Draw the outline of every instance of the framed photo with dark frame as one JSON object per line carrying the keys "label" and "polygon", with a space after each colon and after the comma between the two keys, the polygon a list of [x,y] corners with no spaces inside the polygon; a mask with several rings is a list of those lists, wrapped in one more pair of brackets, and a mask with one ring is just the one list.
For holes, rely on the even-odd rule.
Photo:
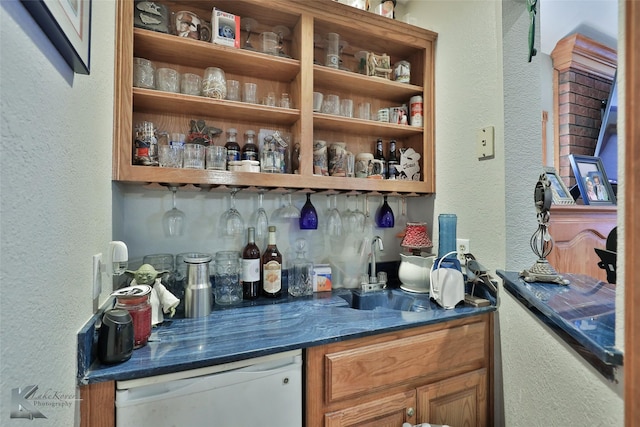
{"label": "framed photo with dark frame", "polygon": [[616,205],[616,200],[615,195],[606,175],[601,159],[599,157],[569,154],[569,158],[583,201],[585,205]]}
{"label": "framed photo with dark frame", "polygon": [[21,0],[21,2],[75,73],[84,74],[90,74],[90,47],[91,25],[91,14],[92,0]]}
{"label": "framed photo with dark frame", "polygon": [[564,183],[560,178],[557,173],[555,169],[550,167],[543,168],[545,174],[551,185],[552,195],[552,203],[558,205],[563,205],[576,204],[568,189]]}

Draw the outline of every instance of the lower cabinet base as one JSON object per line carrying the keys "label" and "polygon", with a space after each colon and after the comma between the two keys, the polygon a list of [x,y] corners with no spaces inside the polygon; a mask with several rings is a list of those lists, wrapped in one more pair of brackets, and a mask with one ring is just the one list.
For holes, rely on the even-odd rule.
{"label": "lower cabinet base", "polygon": [[405,422],[412,424],[427,423],[484,427],[490,424],[492,353],[492,313],[439,324],[334,343],[307,349],[305,355],[306,370],[305,427],[383,426],[399,427]]}

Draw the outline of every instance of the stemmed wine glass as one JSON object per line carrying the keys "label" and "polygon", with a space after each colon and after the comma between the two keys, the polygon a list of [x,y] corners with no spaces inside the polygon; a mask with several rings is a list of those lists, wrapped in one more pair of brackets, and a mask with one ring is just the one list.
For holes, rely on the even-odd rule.
{"label": "stemmed wine glass", "polygon": [[328,235],[332,238],[339,237],[342,235],[343,227],[342,219],[340,213],[337,208],[337,194],[327,196],[330,198],[330,206],[327,217],[326,224],[326,230]]}
{"label": "stemmed wine glass", "polygon": [[395,223],[394,216],[393,212],[387,201],[388,196],[384,195],[383,198],[384,202],[378,209],[376,213],[376,225],[380,228],[393,228]]}
{"label": "stemmed wine glass", "polygon": [[253,214],[251,219],[251,223],[255,230],[255,240],[259,243],[259,247],[264,248],[266,247],[265,243],[266,243],[268,237],[268,233],[269,219],[266,211],[263,206],[263,201],[264,191],[260,190],[258,194],[259,206],[257,210]]}
{"label": "stemmed wine glass", "polygon": [[287,193],[288,203],[286,206],[282,206],[274,211],[272,215],[272,219],[275,218],[280,222],[282,222],[291,219],[296,219],[300,218],[300,210],[293,205],[292,202],[291,192]]}
{"label": "stemmed wine glass", "polygon": [[358,199],[359,195],[357,193],[355,196],[356,205],[356,209],[352,213],[352,215],[355,219],[356,228],[358,233],[360,233],[364,231],[366,217],[364,212],[359,210],[359,206]]}
{"label": "stemmed wine glass", "polygon": [[163,226],[164,232],[167,237],[175,237],[182,236],[184,232],[185,213],[176,207],[176,198],[177,186],[171,186],[170,189],[172,192],[172,209],[166,212],[163,216]]}
{"label": "stemmed wine glass", "polygon": [[249,50],[255,51],[256,50],[252,45],[250,41],[250,36],[251,38],[252,33],[251,29],[256,27],[258,23],[255,19],[246,17],[241,19],[241,25],[247,32],[247,38],[243,47],[244,49]]}
{"label": "stemmed wine glass", "polygon": [[235,195],[239,190],[235,188],[231,190],[230,197],[230,208],[221,215],[220,220],[220,231],[223,237],[235,237],[244,234],[244,221],[239,211],[235,207]]}
{"label": "stemmed wine glass", "polygon": [[305,204],[302,209],[300,213],[299,225],[300,229],[314,229],[314,230],[318,228],[318,218],[317,213],[315,208],[311,202],[310,197],[310,193],[306,194],[307,199]]}

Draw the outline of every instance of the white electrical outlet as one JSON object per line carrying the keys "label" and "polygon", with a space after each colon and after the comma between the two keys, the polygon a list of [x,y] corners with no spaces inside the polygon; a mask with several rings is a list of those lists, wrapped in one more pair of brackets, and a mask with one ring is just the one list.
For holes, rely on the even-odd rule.
{"label": "white electrical outlet", "polygon": [[493,125],[488,127],[482,128],[477,131],[476,144],[477,152],[477,156],[479,160],[491,159],[495,157],[494,138],[494,129]]}
{"label": "white electrical outlet", "polygon": [[95,300],[98,298],[102,290],[102,273],[101,269],[102,259],[102,253],[98,253],[100,254],[93,255],[93,276],[92,299]]}
{"label": "white electrical outlet", "polygon": [[466,253],[470,253],[470,240],[468,239],[457,239],[456,242],[458,257],[459,260],[462,265],[466,265],[466,261],[464,257],[465,252]]}

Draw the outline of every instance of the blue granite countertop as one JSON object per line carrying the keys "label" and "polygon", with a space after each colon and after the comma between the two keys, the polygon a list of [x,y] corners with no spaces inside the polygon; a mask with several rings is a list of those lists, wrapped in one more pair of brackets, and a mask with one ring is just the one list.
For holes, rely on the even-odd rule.
{"label": "blue granite countertop", "polygon": [[494,311],[496,306],[476,308],[468,306],[462,306],[449,310],[441,309],[432,302],[426,311],[413,312],[379,308],[372,310],[360,310],[349,308],[346,300],[339,295],[346,290],[335,290],[331,293],[319,293],[312,297],[286,298],[278,301],[213,311],[209,316],[197,319],[189,318],[173,319],[155,328],[147,345],[134,351],[130,360],[116,365],[104,365],[95,359],[95,316],[85,325],[78,335],[78,384],[86,384],[112,380],[125,380],[162,374],[230,362],[289,350],[305,348],[332,342],[442,322]]}
{"label": "blue granite countertop", "polygon": [[623,365],[623,353],[615,347],[615,285],[601,281],[586,275],[568,274],[562,276],[570,282],[567,286],[539,282],[529,283],[520,278],[519,273],[498,270],[497,275],[504,279],[504,289],[513,295],[539,318],[552,328],[594,366],[609,378],[613,376],[613,367]]}

